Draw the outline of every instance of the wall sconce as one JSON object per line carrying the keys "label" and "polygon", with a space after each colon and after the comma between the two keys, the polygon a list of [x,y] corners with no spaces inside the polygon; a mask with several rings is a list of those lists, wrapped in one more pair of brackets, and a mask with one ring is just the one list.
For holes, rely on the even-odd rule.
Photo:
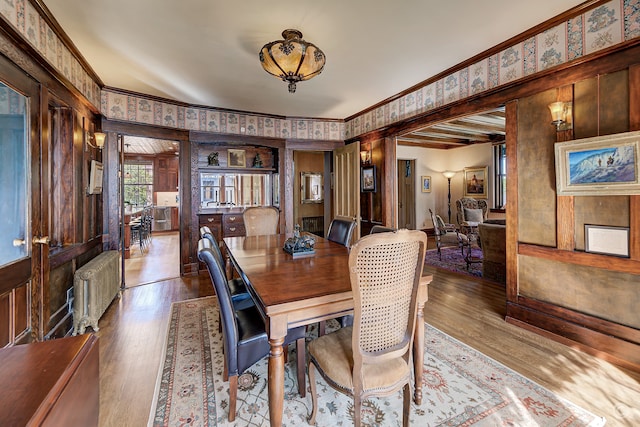
{"label": "wall sconce", "polygon": [[[87,144],[92,147],[97,149],[102,150],[104,146],[106,137],[106,134],[101,132],[96,132],[92,134],[88,132],[87,133]],[[95,140],[95,145],[91,144],[91,140]]]}
{"label": "wall sconce", "polygon": [[552,120],[552,124],[556,125],[556,130],[560,131],[572,129],[572,104],[568,102],[557,101],[548,105],[551,114]]}
{"label": "wall sconce", "polygon": [[361,165],[367,165],[371,164],[371,151],[365,150],[367,151],[362,151],[360,152],[361,160]]}

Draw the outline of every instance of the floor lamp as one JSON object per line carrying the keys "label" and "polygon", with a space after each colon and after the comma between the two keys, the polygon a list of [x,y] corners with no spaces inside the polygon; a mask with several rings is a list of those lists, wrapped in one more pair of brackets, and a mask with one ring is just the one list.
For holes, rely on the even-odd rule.
{"label": "floor lamp", "polygon": [[454,177],[456,172],[450,171],[446,171],[442,174],[446,177],[448,181],[448,223],[451,223],[451,178],[453,178]]}

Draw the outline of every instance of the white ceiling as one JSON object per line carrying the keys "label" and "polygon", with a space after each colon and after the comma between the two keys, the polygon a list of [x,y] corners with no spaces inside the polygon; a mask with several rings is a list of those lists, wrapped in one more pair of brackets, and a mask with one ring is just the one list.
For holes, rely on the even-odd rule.
{"label": "white ceiling", "polygon": [[[105,85],[193,104],[275,115],[344,119],[419,83],[581,3],[577,0],[454,0],[346,0],[301,0],[297,1],[265,0],[222,1],[213,0],[43,0]],[[314,79],[299,83],[295,94],[288,93],[287,84],[266,73],[259,63],[258,52],[265,43],[282,38],[281,31],[288,28],[300,29],[304,38],[324,51],[327,59],[324,71]]]}

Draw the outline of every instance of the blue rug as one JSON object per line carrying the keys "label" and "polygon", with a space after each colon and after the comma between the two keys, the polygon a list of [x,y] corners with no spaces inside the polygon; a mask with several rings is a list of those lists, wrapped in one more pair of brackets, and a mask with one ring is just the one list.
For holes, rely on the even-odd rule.
{"label": "blue rug", "polygon": [[[458,273],[478,277],[482,277],[482,262],[471,263],[468,268],[464,257],[462,254],[460,249],[455,247],[441,248],[442,256],[440,260],[436,249],[428,250],[425,257],[425,264],[428,265]],[[472,256],[481,259],[482,257],[482,250],[479,248],[472,248]]]}

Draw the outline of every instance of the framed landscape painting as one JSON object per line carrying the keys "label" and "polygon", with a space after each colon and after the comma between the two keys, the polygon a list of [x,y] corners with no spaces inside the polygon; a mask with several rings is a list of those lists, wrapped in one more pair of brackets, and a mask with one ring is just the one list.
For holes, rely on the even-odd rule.
{"label": "framed landscape painting", "polygon": [[463,196],[465,197],[480,198],[487,198],[488,176],[488,166],[483,167],[467,168],[464,169],[463,182],[464,187]]}
{"label": "framed landscape painting", "polygon": [[555,144],[556,179],[557,195],[623,195],[640,194],[640,181],[638,171],[638,159],[640,148],[640,131],[588,138]]}

